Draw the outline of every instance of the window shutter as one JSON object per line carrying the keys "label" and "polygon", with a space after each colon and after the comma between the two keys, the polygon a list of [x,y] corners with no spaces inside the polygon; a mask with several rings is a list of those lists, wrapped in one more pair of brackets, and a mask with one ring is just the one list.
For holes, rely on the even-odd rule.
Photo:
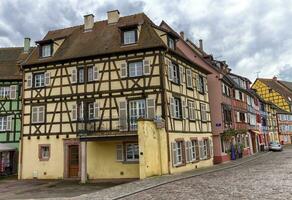
{"label": "window shutter", "polygon": [[213,156],[213,152],[214,154],[213,149],[213,140],[209,139],[209,142],[210,154],[211,159]]}
{"label": "window shutter", "polygon": [[174,115],[175,111],[175,107],[174,98],[172,97],[170,97],[170,113],[171,117],[174,117],[175,113]]}
{"label": "window shutter", "polygon": [[27,88],[31,88],[32,86],[32,73],[30,73],[27,77]]}
{"label": "window shutter", "polygon": [[126,63],[122,63],[121,66],[121,70],[120,68],[121,72],[121,76],[122,78],[127,77],[127,67]]}
{"label": "window shutter", "polygon": [[45,78],[45,86],[49,86],[50,84],[50,72],[47,72],[44,74]]}
{"label": "window shutter", "polygon": [[127,111],[127,102],[125,101],[123,101],[119,103],[119,119],[120,131],[126,131],[128,130],[128,126]]}
{"label": "window shutter", "polygon": [[180,84],[184,84],[182,83],[185,82],[184,77],[184,67],[182,66],[179,67],[180,80]]}
{"label": "window shutter", "polygon": [[99,67],[98,66],[94,66],[93,69],[93,80],[97,81],[98,80],[100,79],[99,72]]}
{"label": "window shutter", "polygon": [[11,85],[10,88],[10,99],[16,99],[16,87],[18,86],[14,85]]}
{"label": "window shutter", "polygon": [[187,119],[187,112],[188,114],[187,110],[187,106],[186,101],[183,101],[182,110],[182,115],[183,119]]}
{"label": "window shutter", "polygon": [[200,85],[199,76],[200,75],[196,74],[196,87],[199,92],[200,90]]}
{"label": "window shutter", "polygon": [[176,142],[172,142],[174,143],[171,143],[172,154],[172,158],[173,166],[176,166],[177,164],[177,146]]}
{"label": "window shutter", "polygon": [[245,123],[248,123],[247,113],[244,113],[245,117]]}
{"label": "window shutter", "polygon": [[73,121],[77,120],[77,105],[75,104],[76,105],[72,105],[71,115],[73,116],[71,116]]}
{"label": "window shutter", "polygon": [[12,116],[7,116],[7,126],[6,130],[10,131],[11,129],[12,131]]}
{"label": "window shutter", "polygon": [[82,100],[80,107],[80,116],[79,116],[82,121],[84,118],[84,103]]}
{"label": "window shutter", "polygon": [[192,82],[192,73],[191,69],[186,69],[186,79],[187,87],[188,87],[192,88],[193,87]]}
{"label": "window shutter", "polygon": [[240,122],[240,112],[236,112],[237,118],[237,122]]}
{"label": "window shutter", "polygon": [[211,150],[210,143],[210,139],[208,139],[207,142],[207,158],[210,159],[211,157]]}
{"label": "window shutter", "polygon": [[207,80],[208,79],[204,78],[204,83],[205,91],[207,94],[208,91],[208,87]]}
{"label": "window shutter", "polygon": [[239,91],[237,90],[235,90],[235,99],[237,100],[241,99],[239,97]]}
{"label": "window shutter", "polygon": [[118,144],[117,146],[116,144],[116,160],[119,161],[124,161],[124,154],[123,156],[124,152],[123,149],[123,145],[122,144]]}
{"label": "window shutter", "polygon": [[189,141],[186,141],[185,144],[185,151],[186,159],[186,163],[189,163],[191,159],[190,155],[191,147]]}
{"label": "window shutter", "polygon": [[147,101],[147,118],[150,119],[154,119],[155,117],[155,99],[152,99],[148,98]]}
{"label": "window shutter", "polygon": [[150,61],[148,60],[143,60],[143,65],[144,75],[149,75],[151,70],[150,69]]}
{"label": "window shutter", "polygon": [[94,117],[95,119],[99,119],[100,117],[100,110],[99,103],[98,102],[94,102]]}
{"label": "window shutter", "polygon": [[173,67],[171,62],[169,60],[168,65],[168,79],[171,81],[173,81]]}
{"label": "window shutter", "polygon": [[77,69],[75,68],[73,69],[72,70],[71,79],[71,83],[77,83]]}

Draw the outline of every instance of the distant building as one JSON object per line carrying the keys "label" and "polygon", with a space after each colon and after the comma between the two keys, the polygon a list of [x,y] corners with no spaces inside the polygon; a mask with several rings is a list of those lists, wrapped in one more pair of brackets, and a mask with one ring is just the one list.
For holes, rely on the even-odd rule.
{"label": "distant building", "polygon": [[292,144],[292,113],[287,112],[282,110],[278,110],[277,112],[277,116],[279,132],[280,142],[284,144]]}

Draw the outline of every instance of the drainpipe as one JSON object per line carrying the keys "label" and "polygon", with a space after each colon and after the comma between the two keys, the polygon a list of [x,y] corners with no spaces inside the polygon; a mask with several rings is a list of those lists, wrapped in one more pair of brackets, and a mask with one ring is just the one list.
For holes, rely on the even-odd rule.
{"label": "drainpipe", "polygon": [[[23,95],[21,99],[21,111],[22,109],[21,114],[22,112],[21,119],[21,125],[20,142],[20,148],[19,157],[19,161],[18,168],[19,166],[18,173],[19,171],[18,179],[22,179],[22,175],[23,167],[22,162],[23,164],[23,128],[24,130],[23,126],[24,122],[23,124],[24,116],[24,97],[23,99],[24,95],[23,96],[24,92],[24,81],[25,77],[23,72],[22,74],[22,95]],[[20,68],[22,72],[22,65],[20,65],[21,66]]]}

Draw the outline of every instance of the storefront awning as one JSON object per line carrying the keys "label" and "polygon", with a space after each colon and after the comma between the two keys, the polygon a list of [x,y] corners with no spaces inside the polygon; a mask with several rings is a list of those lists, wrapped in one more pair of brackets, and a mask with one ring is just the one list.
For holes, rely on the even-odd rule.
{"label": "storefront awning", "polygon": [[11,145],[0,143],[0,152],[9,151],[13,151],[17,149],[14,147],[9,146]]}

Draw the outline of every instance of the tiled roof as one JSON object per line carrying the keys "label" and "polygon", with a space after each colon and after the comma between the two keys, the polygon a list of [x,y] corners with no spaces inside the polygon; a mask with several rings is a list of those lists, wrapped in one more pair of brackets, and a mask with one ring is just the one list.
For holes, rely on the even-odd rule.
{"label": "tiled roof", "polygon": [[18,65],[18,59],[21,54],[22,54],[23,50],[23,48],[21,47],[15,47],[13,48],[0,48],[0,72],[1,70],[0,76],[0,80],[17,80],[21,79],[21,74],[20,69]]}
{"label": "tiled roof", "polygon": [[[82,25],[72,27],[48,32],[42,41],[59,39],[61,38],[65,38],[65,40],[52,57],[39,59],[39,47],[36,48],[26,62],[25,65],[59,61],[94,56],[123,52],[134,50],[161,47],[167,48],[166,46],[155,31],[152,26],[154,23],[143,13],[138,14],[122,17],[120,17],[118,22],[114,24],[108,24],[107,20],[95,22],[92,31],[84,32],[84,26]],[[124,27],[132,26],[135,25],[141,25],[141,30],[137,44],[129,45],[121,45],[121,28]]]}
{"label": "tiled roof", "polygon": [[257,80],[261,81],[262,82],[268,86],[270,88],[274,90],[280,94],[291,104],[292,104],[292,91],[290,87],[292,83],[291,82],[287,82],[274,79],[268,79],[258,78]]}

